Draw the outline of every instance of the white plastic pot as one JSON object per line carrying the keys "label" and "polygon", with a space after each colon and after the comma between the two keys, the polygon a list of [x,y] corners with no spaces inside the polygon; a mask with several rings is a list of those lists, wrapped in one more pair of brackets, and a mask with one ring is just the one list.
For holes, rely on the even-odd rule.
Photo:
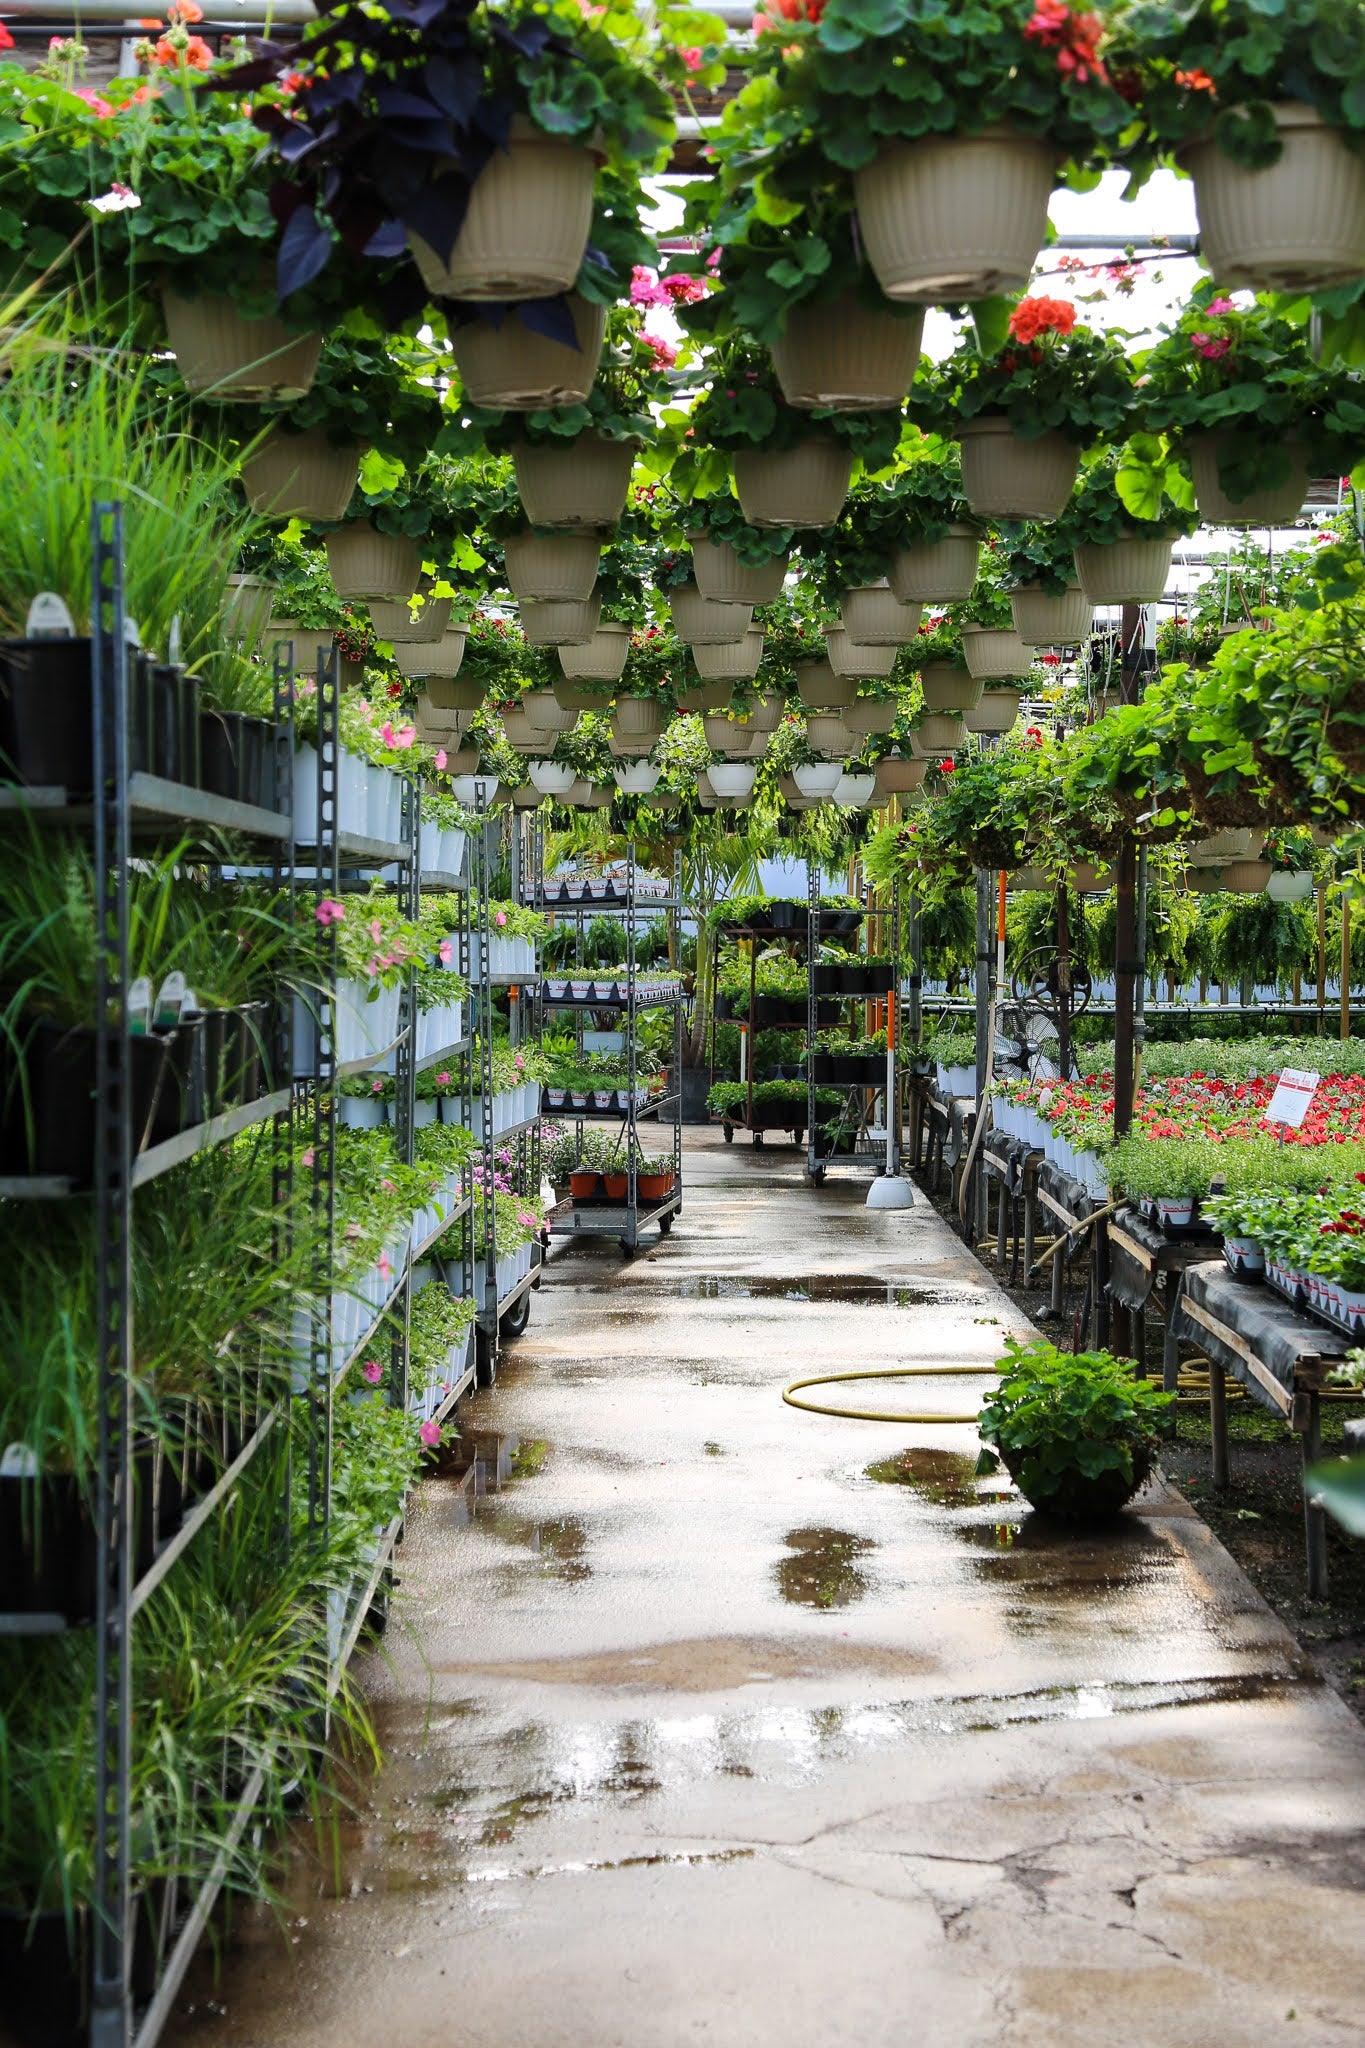
{"label": "white plastic pot", "polygon": [[831,302],[802,301],[790,309],[783,334],[770,345],[771,361],[788,404],[802,409],[827,408],[843,411],[899,408],[912,386],[919,358],[924,315],[900,315],[864,305],[852,291]]}
{"label": "white plastic pot", "polygon": [[1301,293],[1356,281],[1365,275],[1365,160],[1347,138],[1323,122],[1316,110],[1300,101],[1281,101],[1272,106],[1282,151],[1276,162],[1261,169],[1245,168],[1227,155],[1211,134],[1184,147],[1177,159],[1193,178],[1200,231],[1200,254],[1218,285]]}
{"label": "white plastic pot", "polygon": [[903,603],[887,583],[855,587],[844,591],[840,598],[840,623],[851,641],[864,646],[886,646],[897,648],[912,643],[918,631],[923,609],[922,602]]}
{"label": "white plastic pot", "polygon": [[988,415],[963,422],[959,430],[964,494],[973,512],[984,519],[1049,521],[1057,518],[1065,508],[1078,473],[1080,449],[1054,430],[1030,439],[1015,434],[1005,418]]}
{"label": "white plastic pot", "polygon": [[889,298],[935,304],[968,301],[1017,292],[1026,285],[1047,230],[1047,215],[1058,155],[1051,143],[996,125],[976,134],[883,143],[872,163],[854,174],[854,192],[860,232],[878,283]]}
{"label": "white plastic pot", "polygon": [[1089,636],[1093,622],[1093,607],[1091,599],[1079,584],[1069,586],[1061,596],[1045,592],[1038,583],[1019,587],[1010,594],[1016,635],[1025,645],[1054,647],[1078,645]]}
{"label": "white plastic pot", "polygon": [[742,762],[713,763],[705,772],[713,792],[720,802],[749,798],[752,794],[757,771],[756,766]]}
{"label": "white plastic pot", "polygon": [[743,640],[752,622],[753,605],[731,602],[718,602],[704,598],[696,585],[683,585],[669,590],[668,599],[675,631],[679,638],[694,646],[733,644]]}
{"label": "white plastic pot", "polygon": [[641,761],[626,767],[617,767],[614,771],[614,778],[618,788],[623,794],[646,796],[653,792],[660,778],[661,770],[657,765]]}
{"label": "white plastic pot", "polygon": [[804,798],[816,801],[828,800],[832,796],[844,773],[840,762],[818,762],[820,763],[798,765],[792,769],[792,777]]}
{"label": "white plastic pot", "polygon": [[551,796],[562,796],[567,794],[577,779],[576,770],[571,766],[544,759],[533,759],[528,762],[528,772],[532,783],[541,794]]}
{"label": "white plastic pot", "polygon": [[843,773],[832,794],[832,801],[843,807],[863,807],[871,801],[876,788],[876,777],[874,772]]}

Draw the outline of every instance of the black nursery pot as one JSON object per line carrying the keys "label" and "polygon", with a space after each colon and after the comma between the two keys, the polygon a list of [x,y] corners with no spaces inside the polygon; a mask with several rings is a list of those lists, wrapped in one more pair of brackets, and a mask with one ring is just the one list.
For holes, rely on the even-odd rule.
{"label": "black nursery pot", "polygon": [[91,640],[83,639],[0,640],[0,766],[8,778],[29,787],[62,786],[76,794],[89,794],[93,787],[91,696]]}
{"label": "black nursery pot", "polygon": [[839,968],[839,987],[842,994],[859,996],[867,992],[867,970],[862,964]]}
{"label": "black nursery pot", "polygon": [[151,1130],[151,1143],[160,1143],[204,1122],[206,1117],[206,1017],[196,1014],[182,1019],[173,1032],[166,1035],[168,1048],[166,1069]]}
{"label": "black nursery pot", "polygon": [[816,964],[812,970],[815,991],[817,995],[838,995],[841,985],[841,976],[844,970],[837,964]]}
{"label": "black nursery pot", "polygon": [[155,775],[174,782],[184,782],[181,698],[181,676],[178,668],[162,664],[148,664],[147,699],[150,712],[150,770]]}
{"label": "black nursery pot", "polygon": [[275,728],[271,720],[244,715],[241,722],[243,734],[242,776],[240,793],[243,802],[265,809],[273,809],[275,776],[274,748]]}
{"label": "black nursery pot", "polygon": [[246,743],[243,727],[247,724],[242,714],[206,710],[201,717],[201,786],[209,793],[235,800],[241,800]]}
{"label": "black nursery pot", "polygon": [[894,985],[893,970],[890,963],[869,964],[865,969],[867,993],[874,995],[884,995],[890,993]]}
{"label": "black nursery pot", "polygon": [[[25,1051],[33,1131],[30,1147],[21,1082],[10,1055],[0,1055],[0,1083],[3,1087],[3,1114],[0,1118],[0,1173],[62,1176],[84,1187],[93,1178],[96,1068],[96,1032],[87,1026],[65,1030],[51,1022],[37,1024]],[[147,1034],[130,1039],[133,1147],[135,1154],[147,1143],[155,1118],[173,1034]]]}
{"label": "black nursery pot", "polygon": [[202,783],[201,750],[202,717],[199,679],[177,670],[179,680],[177,712],[180,741],[180,771],[182,783],[197,789]]}
{"label": "black nursery pot", "polygon": [[[0,1475],[0,1611],[13,1614],[57,1613],[73,1624],[87,1623],[94,1614],[96,1578],[96,1542],[89,1506],[75,1475],[62,1473],[34,1479]],[[0,1967],[0,1984],[5,1983],[5,1971]]]}
{"label": "black nursery pot", "polygon": [[86,2035],[87,2009],[86,2005],[88,1922],[82,1910],[71,1926],[61,1909],[32,1915],[13,1908],[0,1907],[0,2029],[7,2029],[24,2048],[82,2048]]}

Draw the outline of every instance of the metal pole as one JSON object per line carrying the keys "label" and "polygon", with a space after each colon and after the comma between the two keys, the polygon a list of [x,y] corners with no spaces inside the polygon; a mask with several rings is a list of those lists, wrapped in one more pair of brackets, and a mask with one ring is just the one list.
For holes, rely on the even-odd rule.
{"label": "metal pole", "polygon": [[[975,1059],[975,1089],[976,1099],[974,1126],[978,1128],[984,1118],[990,1075],[989,1047],[990,1043],[992,947],[992,877],[988,870],[978,870],[976,876]],[[984,1221],[983,1199],[985,1187],[983,1153],[978,1146],[976,1166],[968,1196],[970,1226],[973,1239],[979,1234]]]}

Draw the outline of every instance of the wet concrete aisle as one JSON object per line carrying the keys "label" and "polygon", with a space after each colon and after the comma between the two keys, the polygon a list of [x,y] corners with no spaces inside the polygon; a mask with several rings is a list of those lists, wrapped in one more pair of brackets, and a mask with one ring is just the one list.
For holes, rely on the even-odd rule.
{"label": "wet concrete aisle", "polygon": [[[851,1181],[806,1190],[793,1152],[755,1153],[689,1133],[687,1206],[668,1242],[630,1267],[602,1248],[557,1259],[496,1389],[476,1399],[469,1423],[500,1435],[513,1472],[466,1524],[454,1481],[424,1486],[401,1555],[401,1624],[363,1673],[390,1759],[345,1838],[339,1898],[301,1867],[295,1921],[240,1926],[210,2010],[200,1977],[168,2039],[288,2048],[668,2048],[703,2041],[721,2048],[1095,2048],[1240,2048],[1358,2042],[1365,2028],[1360,1832],[1365,1816],[1365,1740],[1198,1519],[1159,1486],[1103,1540],[1039,1530],[1004,1486],[972,1479],[970,1430],[832,1421],[785,1408],[779,1388],[797,1373],[885,1363],[989,1361],[1018,1315],[930,1210],[873,1215]],[[948,1379],[854,1390],[868,1406],[974,1407],[985,1382]]]}

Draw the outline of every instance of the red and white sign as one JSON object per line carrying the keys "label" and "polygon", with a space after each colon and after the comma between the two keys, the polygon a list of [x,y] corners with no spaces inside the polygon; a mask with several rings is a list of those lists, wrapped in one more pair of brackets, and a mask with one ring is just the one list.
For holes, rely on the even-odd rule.
{"label": "red and white sign", "polygon": [[1300,1127],[1310,1108],[1321,1077],[1317,1072],[1285,1069],[1280,1074],[1273,1097],[1265,1112],[1265,1120],[1277,1122],[1296,1129]]}

